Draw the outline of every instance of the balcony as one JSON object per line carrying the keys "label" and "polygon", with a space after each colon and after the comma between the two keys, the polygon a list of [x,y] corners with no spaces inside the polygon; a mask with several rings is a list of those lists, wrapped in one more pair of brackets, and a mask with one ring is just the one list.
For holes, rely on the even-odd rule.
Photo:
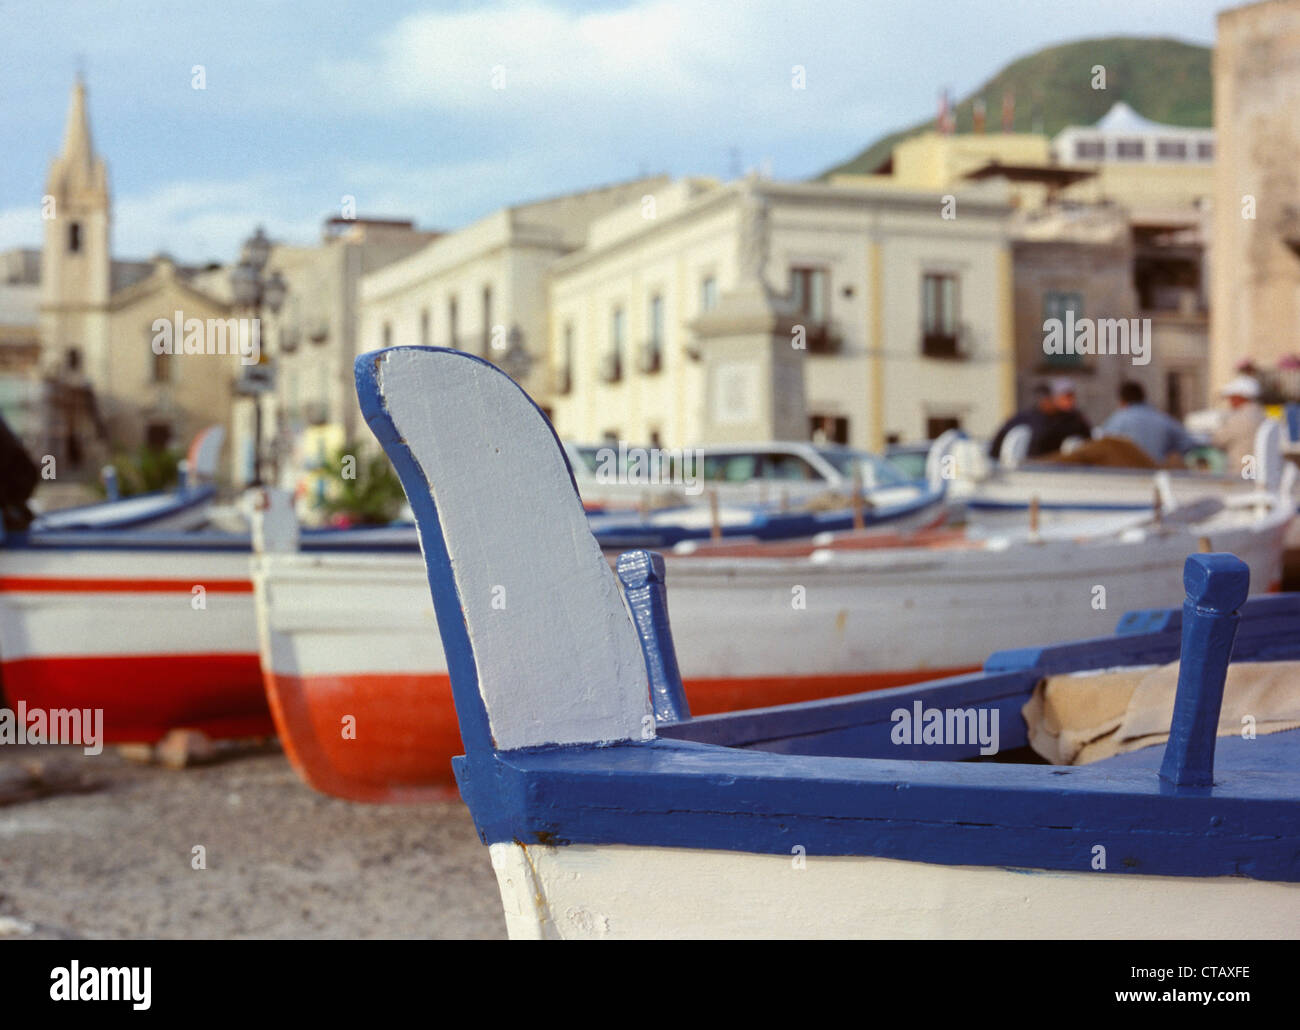
{"label": "balcony", "polygon": [[943,360],[967,360],[971,356],[967,343],[967,334],[960,328],[957,332],[923,331],[921,337],[921,353],[925,357]]}
{"label": "balcony", "polygon": [[659,372],[662,366],[662,343],[658,340],[651,340],[642,344],[638,353],[638,370],[645,374],[651,374]]}
{"label": "balcony", "polygon": [[842,334],[834,324],[830,322],[803,324],[805,332],[805,349],[810,354],[825,355],[838,354],[843,352],[844,339]]}
{"label": "balcony", "polygon": [[600,363],[600,378],[607,383],[614,383],[620,381],[623,375],[621,355],[617,352],[609,352],[602,357]]}

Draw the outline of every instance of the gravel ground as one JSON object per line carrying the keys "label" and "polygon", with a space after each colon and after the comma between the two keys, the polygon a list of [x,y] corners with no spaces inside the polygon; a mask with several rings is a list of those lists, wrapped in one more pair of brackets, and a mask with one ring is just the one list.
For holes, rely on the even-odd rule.
{"label": "gravel ground", "polygon": [[[129,762],[111,749],[88,758],[78,748],[0,745],[0,936],[67,938],[504,938],[500,901],[486,849],[478,842],[467,810],[452,791],[444,801],[416,806],[360,805],[321,796],[300,783],[278,749],[243,749],[214,764],[177,770]],[[196,845],[205,848],[206,868],[192,869]]]}

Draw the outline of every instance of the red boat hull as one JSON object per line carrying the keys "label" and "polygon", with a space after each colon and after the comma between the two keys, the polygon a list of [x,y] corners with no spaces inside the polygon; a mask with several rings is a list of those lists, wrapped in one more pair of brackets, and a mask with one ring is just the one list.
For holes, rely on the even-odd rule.
{"label": "red boat hull", "polygon": [[[448,676],[444,674],[376,674],[299,676],[267,673],[266,691],[284,748],[300,777],[315,789],[334,796],[362,802],[419,802],[445,796],[454,783],[450,760],[463,752]],[[806,701],[904,685],[975,670],[966,667],[852,675],[694,680],[685,684],[693,716]]]}
{"label": "red boat hull", "polygon": [[7,705],[14,709],[21,701],[29,709],[99,708],[103,710],[103,743],[155,743],[173,728],[196,729],[215,739],[268,736],[275,732],[263,686],[257,654],[199,654],[195,655],[53,656],[11,660],[3,663],[3,689]]}

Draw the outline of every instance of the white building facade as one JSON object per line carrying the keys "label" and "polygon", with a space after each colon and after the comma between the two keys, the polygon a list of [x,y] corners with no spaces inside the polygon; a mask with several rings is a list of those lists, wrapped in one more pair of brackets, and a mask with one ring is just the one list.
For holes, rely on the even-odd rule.
{"label": "white building facade", "polygon": [[[727,434],[728,404],[740,413],[751,398],[802,388],[802,437],[877,449],[892,441],[926,440],[955,425],[977,435],[990,435],[1013,406],[1014,362],[1009,213],[1004,189],[979,187],[959,195],[748,179],[723,186],[704,180],[682,180],[593,224],[585,247],[554,265],[549,290],[551,395],[546,399],[560,436],[578,441],[628,440],[631,444],[677,447],[718,441]],[[711,368],[709,338],[748,335],[755,343],[752,374],[744,373],[744,348],[729,347],[725,368]],[[769,361],[764,348],[769,335],[793,351],[801,369],[791,378],[787,361]],[[765,299],[727,313],[729,298],[741,289]],[[756,304],[772,317],[755,321]],[[780,383],[763,380],[782,368]]]}

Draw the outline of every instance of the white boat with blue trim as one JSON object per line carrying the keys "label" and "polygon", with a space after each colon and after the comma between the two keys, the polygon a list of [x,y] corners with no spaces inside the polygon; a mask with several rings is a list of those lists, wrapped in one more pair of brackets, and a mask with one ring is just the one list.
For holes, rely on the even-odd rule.
{"label": "white boat with blue trim", "polygon": [[[982,673],[894,691],[754,712],[690,718],[678,673],[659,558],[636,552],[619,561],[627,600],[585,523],[562,453],[545,418],[517,387],[489,364],[455,352],[401,347],[357,359],[358,390],[367,420],[397,468],[415,513],[466,753],[456,764],[458,780],[496,871],[512,937],[782,936],[1133,937],[1291,936],[1300,921],[1300,733],[1286,726],[1300,658],[1300,602],[1290,596],[1246,602],[1250,571],[1228,553],[1194,554],[1185,563],[1186,604],[1180,611],[1138,615],[1113,639],[995,655]],[[1166,742],[1074,767],[988,760],[985,727],[999,720],[998,758],[1010,759],[1029,739],[1019,716],[1044,680],[1065,673],[1150,667],[1180,658]],[[1230,657],[1282,678],[1282,709],[1256,737],[1221,724]],[[928,711],[975,714],[966,736],[930,739]],[[901,735],[899,713],[917,712],[926,729]]]}

